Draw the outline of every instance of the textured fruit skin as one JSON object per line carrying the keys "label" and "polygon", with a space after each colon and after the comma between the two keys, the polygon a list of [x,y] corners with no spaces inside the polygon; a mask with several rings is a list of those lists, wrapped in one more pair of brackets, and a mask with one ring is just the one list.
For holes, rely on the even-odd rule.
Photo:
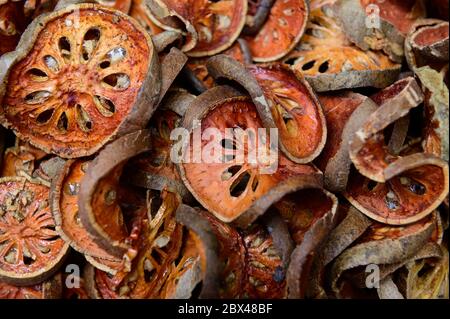
{"label": "textured fruit skin", "polygon": [[[39,16],[26,29],[16,50],[2,56],[0,60],[0,97],[2,112],[0,116],[0,121],[5,127],[12,128],[18,137],[49,153],[55,153],[62,157],[69,158],[74,158],[93,154],[109,141],[125,134],[143,128],[154,111],[160,89],[160,74],[158,58],[149,35],[136,22],[120,12],[93,4],[70,5],[63,9]],[[101,13],[108,17],[111,21],[122,20],[137,33],[135,37],[140,37],[146,48],[147,55],[141,63],[147,67],[140,72],[143,76],[138,87],[128,87],[128,100],[130,104],[126,106],[127,110],[120,118],[113,119],[112,123],[107,121],[105,128],[107,132],[96,132],[104,135],[91,144],[86,142],[85,133],[79,128],[76,135],[69,129],[68,135],[73,137],[69,140],[64,136],[59,143],[54,138],[58,136],[56,129],[52,136],[46,135],[38,136],[39,128],[32,133],[28,125],[18,124],[16,116],[8,115],[6,104],[11,93],[10,86],[14,85],[10,80],[18,66],[23,65],[32,55],[35,49],[42,44],[36,42],[37,38],[45,35],[45,31],[48,24],[55,24],[57,20],[66,15],[72,14],[77,10],[86,13],[92,11],[96,12],[92,19],[101,19]],[[74,135],[78,140],[78,145],[71,145]],[[69,93],[67,102],[71,101]],[[82,85],[88,85],[88,82],[83,82]],[[75,89],[81,89],[76,84]],[[84,75],[83,71],[77,76]],[[101,119],[97,113],[97,120]],[[80,81],[73,78],[75,82]]]}

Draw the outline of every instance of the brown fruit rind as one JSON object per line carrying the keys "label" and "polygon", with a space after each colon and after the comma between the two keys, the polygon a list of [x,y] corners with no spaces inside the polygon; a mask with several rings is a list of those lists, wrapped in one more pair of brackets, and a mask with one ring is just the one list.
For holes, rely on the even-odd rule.
{"label": "brown fruit rind", "polygon": [[[152,114],[159,94],[160,84],[160,72],[156,53],[149,35],[133,20],[123,13],[93,4],[72,5],[58,11],[41,15],[30,24],[24,33],[16,50],[1,57],[0,62],[0,97],[3,109],[1,120],[4,126],[12,128],[18,136],[49,153],[55,153],[63,157],[70,158],[90,155],[96,152],[107,142],[124,134],[143,128]],[[52,145],[44,140],[39,140],[37,136],[30,136],[29,127],[18,128],[12,121],[5,111],[5,99],[8,94],[7,88],[13,84],[9,80],[15,69],[26,61],[37,45],[36,40],[45,33],[46,27],[64,16],[74,14],[78,9],[80,13],[92,11],[96,12],[95,18],[101,12],[110,17],[114,17],[120,21],[124,21],[142,35],[148,52],[148,58],[140,62],[148,64],[139,87],[135,89],[131,96],[131,106],[128,112],[116,122],[114,127],[108,129],[109,133],[93,145],[86,147],[85,142],[75,147],[72,142],[64,142],[57,145]],[[72,136],[71,132],[67,133]]]}

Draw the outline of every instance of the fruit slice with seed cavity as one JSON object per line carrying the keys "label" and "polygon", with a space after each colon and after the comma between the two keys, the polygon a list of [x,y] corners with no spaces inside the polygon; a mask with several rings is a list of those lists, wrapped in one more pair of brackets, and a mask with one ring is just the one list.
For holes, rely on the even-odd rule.
{"label": "fruit slice with seed cavity", "polygon": [[245,230],[239,230],[221,222],[209,213],[200,209],[195,209],[182,204],[177,211],[177,219],[198,235],[204,246],[204,257],[207,269],[203,282],[203,287],[200,297],[205,298],[257,298],[283,298],[286,294],[286,286],[285,273],[292,246],[286,225],[278,215],[269,216]]}
{"label": "fruit slice with seed cavity", "polygon": [[51,213],[48,200],[49,194],[49,188],[21,177],[8,177],[0,179],[0,200],[1,204],[0,211],[0,280],[8,283],[20,285],[32,285],[43,281],[55,273],[62,262],[68,250],[69,245],[62,240],[55,230],[55,222]]}
{"label": "fruit slice with seed cavity", "polygon": [[246,89],[252,98],[262,122],[266,128],[277,128],[279,132],[279,142],[281,151],[292,161],[299,163],[306,163],[317,157],[324,146],[326,139],[326,126],[322,108],[314,92],[300,74],[281,64],[271,64],[245,67],[234,59],[224,55],[218,55],[209,59],[207,65],[210,75],[219,80],[224,78],[235,81]]}
{"label": "fruit slice with seed cavity", "polygon": [[313,0],[311,4],[311,12],[305,33],[298,45],[283,61],[302,73],[314,89],[318,92],[350,88],[370,86],[379,88],[384,87],[394,82],[400,72],[400,64],[392,63],[387,56],[380,52],[368,51],[363,51],[348,41],[338,23],[331,7],[332,1],[325,2],[318,0]]}
{"label": "fruit slice with seed cavity", "polygon": [[[290,176],[316,174],[317,170],[313,166],[295,164],[282,155],[276,148],[272,148],[274,139],[267,132],[257,114],[255,107],[249,98],[242,96],[235,90],[225,86],[220,86],[209,90],[198,97],[190,106],[183,120],[183,125],[190,133],[190,137],[176,146],[176,150],[181,150],[182,157],[178,166],[182,178],[186,186],[200,203],[222,221],[230,222],[236,219],[246,211],[256,199],[268,192],[272,187]],[[209,140],[200,141],[200,137],[207,128],[211,132],[216,129],[214,138],[208,149]],[[201,121],[201,127],[197,126],[196,121]],[[232,130],[226,128],[235,128],[235,135]],[[191,143],[197,138],[196,144]]]}
{"label": "fruit slice with seed cavity", "polygon": [[381,3],[375,0],[342,0],[336,2],[334,8],[344,31],[348,39],[364,50],[383,50],[394,61],[400,63],[404,55],[404,48],[403,50],[404,39],[416,19],[425,17],[425,10],[423,0],[388,0]]}
{"label": "fruit slice with seed cavity", "polygon": [[126,229],[120,204],[120,187],[119,182],[125,162],[131,158],[150,149],[150,132],[147,130],[141,130],[123,136],[106,146],[89,165],[84,177],[81,182],[78,197],[78,203],[79,215],[82,225],[90,234],[97,244],[111,254],[119,258],[123,257],[131,247],[128,238],[130,234]]}
{"label": "fruit slice with seed cavity", "polygon": [[20,46],[7,58],[0,62],[6,63],[0,75],[0,81],[5,84],[0,92],[2,103],[2,123],[11,128],[20,137],[47,152],[54,153],[66,158],[90,155],[95,152],[111,139],[143,127],[151,115],[159,92],[159,68],[156,54],[149,36],[137,23],[124,14],[94,4],[83,4],[67,7],[36,19],[27,29]]}
{"label": "fruit slice with seed cavity", "polygon": [[416,81],[411,77],[407,77],[396,82],[390,86],[371,96],[371,98],[376,104],[380,105],[375,112],[373,112],[362,126],[354,135],[350,142],[350,157],[353,163],[360,173],[369,178],[375,181],[384,182],[393,176],[389,175],[391,170],[400,159],[398,155],[390,154],[385,144],[383,130],[391,124],[406,115],[413,108],[418,106],[423,100],[423,95],[421,90]]}
{"label": "fruit slice with seed cavity", "polygon": [[290,52],[297,44],[304,33],[308,18],[309,12],[307,1],[303,0],[276,0],[271,8],[269,15],[266,21],[255,36],[244,38],[248,41],[254,62],[268,62],[278,60]]}
{"label": "fruit slice with seed cavity", "polygon": [[189,56],[197,57],[208,56],[218,53],[230,47],[239,35],[244,25],[247,9],[247,1],[243,0],[222,0],[216,1],[202,0],[198,1],[186,0],[151,0],[149,2],[152,12],[157,19],[161,20],[168,17],[176,17],[183,21],[189,33],[195,33],[197,37],[197,41],[188,41],[188,43],[192,42],[189,46],[185,46],[185,50]]}
{"label": "fruit slice with seed cavity", "polygon": [[439,62],[448,62],[449,48],[449,23],[445,21],[433,19],[421,19],[415,22],[405,40],[405,53],[406,59],[411,70],[414,70],[414,68],[423,66],[427,64]]}
{"label": "fruit slice with seed cavity", "polygon": [[359,239],[355,243],[353,246],[345,250],[333,263],[330,272],[330,280],[333,292],[339,296],[343,293],[342,288],[342,280],[344,272],[351,270],[356,270],[361,267],[371,264],[377,265],[398,263],[408,259],[418,252],[431,236],[435,227],[435,216],[431,215],[417,222],[406,226],[390,226],[379,223],[373,223]]}
{"label": "fruit slice with seed cavity", "polygon": [[344,92],[323,94],[319,95],[319,99],[323,107],[326,120],[328,138],[324,148],[319,157],[315,160],[315,164],[324,172],[324,179],[325,187],[332,191],[341,191],[345,190],[350,172],[351,162],[349,155],[349,142],[357,130],[377,108],[377,105],[370,99],[360,94],[349,91],[342,91]]}
{"label": "fruit slice with seed cavity", "polygon": [[80,188],[80,184],[84,176],[90,161],[86,160],[69,160],[64,166],[57,177],[53,180],[52,191],[50,196],[53,214],[56,222],[56,230],[65,241],[70,244],[72,248],[81,253],[86,255],[120,262],[120,259],[106,252],[105,250],[98,246],[91,236],[85,229],[81,223],[78,210],[78,195]]}

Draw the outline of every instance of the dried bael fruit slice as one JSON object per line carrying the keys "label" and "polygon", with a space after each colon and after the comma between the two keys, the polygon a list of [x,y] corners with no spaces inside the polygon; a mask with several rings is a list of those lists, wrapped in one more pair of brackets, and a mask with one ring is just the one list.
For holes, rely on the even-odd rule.
{"label": "dried bael fruit slice", "polygon": [[0,281],[0,299],[61,299],[62,289],[63,289],[61,275],[57,274],[46,281],[35,285],[29,286],[16,286]]}
{"label": "dried bael fruit slice", "polygon": [[266,21],[270,13],[271,8],[276,0],[248,0],[248,9],[245,26],[242,32],[243,35],[252,36],[256,35]]}
{"label": "dried bael fruit slice", "polygon": [[70,246],[61,239],[55,229],[55,222],[51,213],[48,200],[50,188],[21,177],[7,177],[0,180],[0,280],[8,283],[20,285],[32,285],[43,281],[55,273],[62,262]]}
{"label": "dried bael fruit slice", "polygon": [[399,287],[407,299],[436,299],[440,297],[448,298],[448,281],[449,261],[448,252],[445,247],[441,246],[442,256],[433,256],[430,258],[423,258],[410,261],[400,272],[399,277]]}
{"label": "dried bael fruit slice", "polygon": [[187,47],[185,45],[185,50],[189,56],[198,57],[214,55],[230,47],[239,35],[245,23],[245,19],[247,11],[247,0],[222,0],[216,1],[202,0],[198,1],[188,0],[150,0],[149,4],[153,14],[159,20],[169,17],[176,17],[184,22],[189,33],[193,33],[188,29],[193,28],[198,37],[194,44]]}
{"label": "dried bael fruit slice", "polygon": [[269,15],[266,21],[255,36],[249,36],[244,38],[248,41],[254,62],[268,62],[278,60],[290,52],[297,44],[304,33],[308,18],[309,12],[307,1],[303,0],[276,0],[271,8]]}
{"label": "dried bael fruit slice", "polygon": [[286,294],[286,286],[285,273],[289,257],[292,250],[292,243],[285,223],[276,215],[272,215],[253,225],[248,229],[241,231],[221,222],[209,213],[200,209],[194,209],[183,204],[177,211],[177,219],[179,220],[198,235],[202,241],[204,249],[203,257],[207,267],[206,273],[202,284],[203,288],[200,296],[204,298],[215,298],[219,296],[223,298],[283,298]]}
{"label": "dried bael fruit slice", "polygon": [[56,222],[56,230],[60,235],[72,248],[81,253],[86,255],[119,262],[121,260],[107,252],[97,244],[83,226],[80,219],[78,209],[78,194],[80,189],[80,185],[89,164],[89,160],[68,160],[57,177],[53,181],[50,197],[52,212]]}
{"label": "dried bael fruit slice", "polygon": [[123,257],[131,247],[128,239],[131,232],[127,231],[123,219],[122,210],[120,206],[119,183],[123,167],[126,161],[133,157],[150,149],[150,132],[147,130],[141,130],[123,136],[106,146],[89,165],[81,182],[78,197],[78,203],[79,215],[82,225],[91,235],[95,242],[109,253],[119,258]]}
{"label": "dried bael fruit slice", "polygon": [[223,55],[219,55],[209,59],[207,66],[210,73],[216,79],[224,78],[234,80],[246,89],[252,98],[261,119],[266,128],[277,128],[279,132],[279,142],[281,151],[292,161],[299,163],[308,163],[318,156],[326,143],[326,124],[321,105],[310,86],[298,72],[290,70],[287,66],[278,63],[263,65],[243,67],[243,65],[229,57]]}
{"label": "dried bael fruit slice", "polygon": [[423,141],[422,145],[425,152],[433,154],[440,157],[446,161],[450,160],[449,159],[449,90],[445,84],[443,74],[436,71],[427,66],[415,68],[415,73],[420,81],[424,94],[424,118]]}
{"label": "dried bael fruit slice", "polygon": [[335,1],[326,1],[316,0],[311,2],[311,9],[310,18],[306,28],[305,34],[294,51],[284,58],[284,63],[290,64],[296,70],[300,71],[317,92],[369,86],[381,88],[393,83],[399,75],[401,65],[391,62],[387,56],[380,52],[364,51],[349,42],[335,18],[331,6]]}
{"label": "dried bael fruit slice", "polygon": [[41,160],[47,156],[47,153],[35,148],[28,143],[26,143],[18,139],[16,139],[15,145],[7,149],[6,150],[3,156],[3,159],[1,167],[1,177],[12,176],[31,176],[37,165],[36,161],[37,162]]}
{"label": "dried bael fruit slice", "polygon": [[411,28],[416,19],[425,17],[425,8],[422,0],[388,0],[381,2],[377,0],[340,0],[335,3],[335,11],[349,40],[354,43],[363,50],[382,50],[389,55],[392,60],[401,63],[404,55],[403,45],[405,37]]}
{"label": "dried bael fruit slice", "polygon": [[[390,154],[385,144],[383,130],[392,123],[404,116],[413,108],[419,105],[423,100],[423,95],[421,90],[416,81],[411,76],[398,81],[372,96],[372,100],[380,106],[375,112],[373,112],[364,124],[354,135],[350,143],[350,157],[353,163],[360,173],[373,180],[379,182],[384,182],[393,176],[392,169],[400,159],[400,157]],[[401,160],[407,161],[407,157]]]}
{"label": "dried bael fruit slice", "polygon": [[[317,174],[317,170],[313,166],[295,164],[289,160],[272,145],[274,138],[269,136],[261,121],[251,100],[228,86],[220,86],[211,89],[199,96],[190,106],[183,120],[183,125],[190,133],[190,137],[176,146],[176,151],[181,150],[182,157],[179,161],[178,167],[184,183],[198,201],[218,218],[225,222],[234,221],[248,209],[256,199],[267,193],[270,189],[281,181],[291,176]],[[215,132],[215,139],[209,144],[214,135],[201,139],[205,131]]]}
{"label": "dried bael fruit slice", "polygon": [[2,124],[13,129],[17,136],[46,151],[55,153],[66,158],[90,155],[95,152],[111,139],[143,127],[153,112],[160,88],[159,67],[156,54],[149,36],[135,21],[122,13],[92,4],[82,4],[68,7],[37,18],[27,29],[18,48],[12,53],[2,57],[3,66],[0,75],[0,95],[2,111]]}
{"label": "dried bael fruit slice", "polygon": [[142,27],[144,27],[149,34],[154,35],[158,34],[163,32],[163,29],[162,29],[154,23],[150,17],[151,15],[150,10],[146,4],[145,0],[133,0],[131,6],[130,10],[129,15],[135,19],[140,23]]}
{"label": "dried bael fruit slice", "polygon": [[344,191],[347,184],[351,166],[351,161],[349,155],[349,143],[355,133],[365,122],[370,115],[377,109],[377,105],[370,99],[360,94],[349,91],[342,91],[344,92],[324,94],[319,95],[319,99],[323,108],[326,120],[328,138],[324,148],[319,157],[315,160],[315,164],[324,172],[324,182],[326,189],[338,192]]}
{"label": "dried bael fruit slice", "polygon": [[[189,70],[184,74],[186,78],[192,86],[194,86],[196,90],[199,94],[204,92],[205,90],[214,87],[214,79],[209,73],[206,64],[208,60],[207,58],[190,58],[187,65]],[[243,64],[248,64],[252,63],[252,57],[249,51],[247,42],[243,39],[238,39],[231,47],[223,52],[221,53],[231,57],[237,61]]]}
{"label": "dried bael fruit slice", "polygon": [[435,227],[435,216],[431,215],[418,222],[405,226],[390,226],[378,223],[373,223],[368,229],[357,241],[353,246],[345,250],[333,263],[330,272],[330,280],[332,289],[336,295],[342,297],[345,292],[342,285],[343,283],[341,279],[346,271],[350,270],[354,270],[359,267],[371,264],[379,265],[399,263],[411,257],[421,249],[423,245],[431,236]]}
{"label": "dried bael fruit slice", "polygon": [[411,70],[429,63],[446,62],[449,60],[449,22],[435,19],[421,19],[415,22],[405,40],[405,53],[406,59]]}
{"label": "dried bael fruit slice", "polygon": [[160,109],[158,109],[155,113],[150,122],[152,139],[151,140],[151,151],[145,153],[131,160],[125,168],[128,181],[134,185],[160,191],[164,189],[177,193],[186,201],[191,201],[192,197],[188,190],[183,183],[175,164],[171,159],[171,151],[174,141],[170,139],[171,132],[178,127],[181,121],[181,115],[167,108],[176,110],[184,115],[185,111],[188,106],[196,97],[187,93],[178,92],[166,97]]}

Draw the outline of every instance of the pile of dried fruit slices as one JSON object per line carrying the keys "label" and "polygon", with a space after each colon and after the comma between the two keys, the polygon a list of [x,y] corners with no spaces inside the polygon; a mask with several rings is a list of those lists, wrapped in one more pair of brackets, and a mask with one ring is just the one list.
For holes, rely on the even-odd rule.
{"label": "pile of dried fruit slices", "polygon": [[[277,298],[432,299],[448,298],[449,154],[449,33],[448,0],[59,0],[0,0],[0,235],[0,299],[42,299]],[[368,279],[375,266],[377,276]]]}

